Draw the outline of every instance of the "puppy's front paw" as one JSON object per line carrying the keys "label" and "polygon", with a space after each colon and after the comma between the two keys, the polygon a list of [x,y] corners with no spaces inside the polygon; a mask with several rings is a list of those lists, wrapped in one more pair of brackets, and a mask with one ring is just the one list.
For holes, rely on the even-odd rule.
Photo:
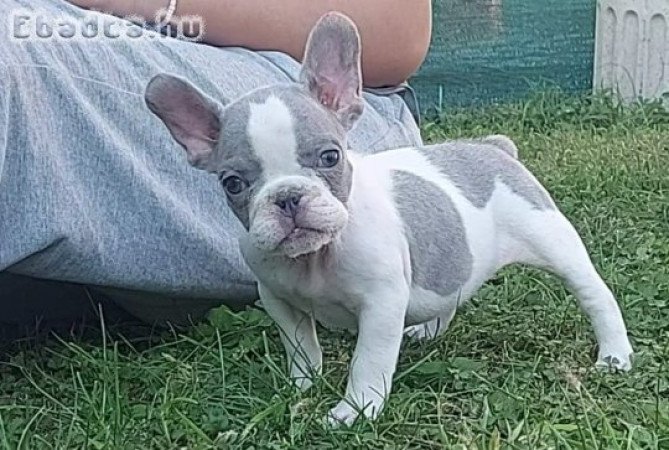
{"label": "puppy's front paw", "polygon": [[613,347],[609,348],[604,346],[599,351],[596,367],[601,370],[609,370],[626,372],[632,369],[632,361],[633,351],[628,342],[624,345],[620,345],[619,348]]}
{"label": "puppy's front paw", "polygon": [[326,419],[328,424],[332,427],[337,427],[342,425],[349,426],[353,424],[360,414],[360,411],[354,407],[348,402],[346,400],[342,400],[338,405],[329,411]]}
{"label": "puppy's front paw", "polygon": [[292,380],[294,386],[298,389],[303,392],[309,389],[310,389],[313,384],[312,378],[304,376],[300,376],[298,377],[293,377]]}
{"label": "puppy's front paw", "polygon": [[336,427],[342,425],[349,426],[353,424],[359,416],[362,416],[369,420],[375,420],[378,416],[384,403],[379,404],[371,402],[362,410],[354,406],[350,401],[342,400],[337,406],[330,410],[327,417],[327,421],[330,426]]}
{"label": "puppy's front paw", "polygon": [[309,363],[302,362],[302,366],[298,365],[295,361],[291,365],[290,376],[293,385],[301,391],[305,391],[311,388],[316,377],[320,376],[321,372],[321,364],[319,360],[318,363],[311,365],[304,371],[302,367]]}
{"label": "puppy's front paw", "polygon": [[609,371],[611,370],[616,371],[628,372],[632,367],[631,355],[615,354],[611,354],[603,355],[601,353],[595,365],[597,369]]}

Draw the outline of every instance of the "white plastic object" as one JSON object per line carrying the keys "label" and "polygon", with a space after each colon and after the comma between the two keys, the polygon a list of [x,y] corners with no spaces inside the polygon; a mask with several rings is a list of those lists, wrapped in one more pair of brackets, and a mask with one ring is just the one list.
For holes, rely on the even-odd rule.
{"label": "white plastic object", "polygon": [[610,89],[624,100],[628,102],[640,99],[653,99],[669,96],[669,0],[598,0],[595,39],[594,90]]}

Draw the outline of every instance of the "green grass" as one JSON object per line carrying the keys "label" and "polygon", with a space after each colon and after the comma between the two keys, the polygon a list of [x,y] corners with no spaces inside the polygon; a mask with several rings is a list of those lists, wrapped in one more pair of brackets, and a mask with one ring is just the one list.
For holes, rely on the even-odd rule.
{"label": "green grass", "polygon": [[524,162],[548,188],[581,234],[597,266],[621,303],[637,353],[635,369],[628,375],[600,373],[592,369],[596,350],[592,330],[572,298],[557,280],[539,271],[517,268],[506,270],[488,284],[460,311],[447,333],[434,342],[404,344],[391,400],[377,423],[360,423],[349,429],[328,430],[321,419],[342,393],[354,338],[324,331],[325,374],[312,390],[302,395],[291,388],[285,376],[285,361],[276,330],[261,311],[232,314],[221,308],[213,313],[209,321],[182,332],[160,332],[147,339],[125,339],[122,329],[99,330],[94,341],[70,337],[52,338],[45,346],[19,342],[9,352],[9,362],[0,366],[0,445],[9,448],[163,448],[295,448],[430,448],[495,449],[500,448],[669,449],[669,114],[655,104],[624,110],[606,97],[572,99],[548,92],[524,103],[471,111],[453,111],[423,126],[429,140],[504,132],[516,140]]}

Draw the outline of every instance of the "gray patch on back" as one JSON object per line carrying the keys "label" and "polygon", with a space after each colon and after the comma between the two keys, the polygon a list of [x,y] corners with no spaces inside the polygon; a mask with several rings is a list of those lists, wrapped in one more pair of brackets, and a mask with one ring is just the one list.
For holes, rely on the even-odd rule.
{"label": "gray patch on back", "polygon": [[392,171],[394,201],[403,223],[408,240],[412,270],[412,281],[415,285],[443,296],[449,295],[458,291],[470,277],[472,269],[473,259],[468,246],[463,222],[456,208],[446,193],[433,183],[411,173],[403,171]]}
{"label": "gray patch on back", "polygon": [[556,209],[553,201],[530,172],[504,150],[491,143],[487,143],[483,140],[479,141],[469,141],[459,140],[432,146],[422,147],[417,149],[461,190],[462,194],[474,205],[479,208],[485,207],[492,195],[495,188],[495,181],[499,180],[507,186],[511,191],[528,201],[533,207],[541,210],[546,209]]}

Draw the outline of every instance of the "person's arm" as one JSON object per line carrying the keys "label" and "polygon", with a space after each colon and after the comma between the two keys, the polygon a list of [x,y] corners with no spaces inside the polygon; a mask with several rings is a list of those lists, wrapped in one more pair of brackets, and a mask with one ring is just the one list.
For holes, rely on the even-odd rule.
{"label": "person's arm", "polygon": [[[203,41],[213,45],[228,46],[241,46],[256,50],[279,50],[301,60],[308,33],[320,16],[329,11],[335,10],[345,13],[356,22],[360,30],[363,46],[363,66],[364,82],[366,86],[382,86],[395,85],[404,81],[419,68],[427,52],[431,35],[431,0],[178,0],[175,17],[193,15],[203,17],[206,26]],[[69,0],[80,6],[113,13],[120,16],[139,15],[152,21],[157,11],[168,6],[169,0]]]}

